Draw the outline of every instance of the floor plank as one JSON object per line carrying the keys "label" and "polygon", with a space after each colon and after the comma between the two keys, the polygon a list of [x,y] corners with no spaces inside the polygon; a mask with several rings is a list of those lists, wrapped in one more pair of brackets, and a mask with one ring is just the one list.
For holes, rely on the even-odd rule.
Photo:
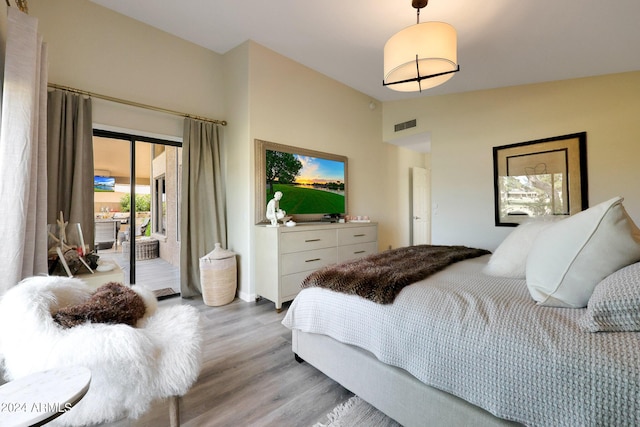
{"label": "floor plank", "polygon": [[[308,364],[296,362],[291,351],[291,333],[280,323],[286,312],[287,304],[281,313],[276,313],[274,304],[267,300],[249,303],[237,299],[229,305],[218,307],[207,307],[200,298],[191,300],[175,298],[160,302],[161,306],[168,304],[187,304],[195,306],[201,313],[205,329],[202,370],[198,380],[189,392],[180,399],[181,426],[186,427],[252,426],[306,427],[320,421],[338,404],[348,399],[352,394]],[[156,402],[149,412],[136,421],[125,420],[103,425],[110,427],[160,427],[169,425],[169,401]]]}

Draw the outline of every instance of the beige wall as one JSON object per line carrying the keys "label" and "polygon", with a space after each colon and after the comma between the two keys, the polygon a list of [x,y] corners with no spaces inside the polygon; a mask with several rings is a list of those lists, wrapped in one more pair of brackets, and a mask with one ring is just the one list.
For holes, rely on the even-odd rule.
{"label": "beige wall", "polygon": [[432,205],[433,219],[432,238],[434,244],[466,244],[494,249],[512,229],[494,226],[493,172],[492,147],[585,131],[587,135],[588,174],[590,206],[618,195],[625,196],[625,205],[633,219],[640,224],[640,170],[638,164],[640,150],[640,72],[627,73],[442,96],[424,97],[406,101],[385,104],[384,129],[385,138],[389,138],[395,123],[417,118],[418,125],[413,132],[431,131],[432,139],[431,165],[432,169]]}
{"label": "beige wall", "polygon": [[[224,112],[222,74],[222,56],[85,0],[29,0],[29,14],[39,18],[39,30],[48,46],[49,62],[49,82],[154,106],[202,116],[222,119]],[[148,132],[158,135],[182,136],[182,118],[94,99],[94,123],[122,128]]]}
{"label": "beige wall", "polygon": [[250,284],[252,277],[252,265],[251,252],[253,233],[252,219],[253,215],[251,200],[251,163],[252,156],[249,133],[249,120],[250,116],[249,103],[250,96],[249,81],[249,43],[245,43],[228,52],[224,56],[225,105],[226,109],[225,116],[229,123],[224,130],[223,156],[226,181],[227,219],[227,234],[228,248],[237,253],[239,296],[246,300],[251,300],[253,296]]}
{"label": "beige wall", "polygon": [[227,97],[229,125],[226,134],[228,192],[235,193],[228,195],[229,247],[241,254],[240,295],[247,300],[255,297],[253,272],[254,246],[253,242],[255,178],[254,139],[258,139],[347,156],[349,164],[348,189],[348,211],[356,215],[367,215],[379,223],[379,247],[383,249],[405,245],[409,242],[408,219],[408,185],[409,167],[416,165],[425,166],[425,156],[381,142],[382,108],[369,109],[371,98],[253,42],[248,42],[225,54],[226,86],[235,92]]}

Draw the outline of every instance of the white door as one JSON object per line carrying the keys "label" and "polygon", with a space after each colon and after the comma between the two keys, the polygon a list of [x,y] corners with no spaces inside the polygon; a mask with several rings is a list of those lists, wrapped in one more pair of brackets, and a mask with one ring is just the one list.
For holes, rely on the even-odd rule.
{"label": "white door", "polygon": [[411,222],[412,226],[411,245],[430,244],[431,240],[430,211],[430,171],[424,168],[416,167],[412,167],[412,208],[411,212],[412,218]]}

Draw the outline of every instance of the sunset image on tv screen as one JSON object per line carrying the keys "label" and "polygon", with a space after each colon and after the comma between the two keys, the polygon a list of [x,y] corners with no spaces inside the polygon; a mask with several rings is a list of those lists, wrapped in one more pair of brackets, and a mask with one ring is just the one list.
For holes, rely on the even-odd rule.
{"label": "sunset image on tv screen", "polygon": [[280,208],[292,215],[301,214],[318,214],[345,213],[345,166],[344,162],[315,157],[270,150],[266,150],[266,201],[271,200],[275,192],[282,191],[283,197],[279,203]]}

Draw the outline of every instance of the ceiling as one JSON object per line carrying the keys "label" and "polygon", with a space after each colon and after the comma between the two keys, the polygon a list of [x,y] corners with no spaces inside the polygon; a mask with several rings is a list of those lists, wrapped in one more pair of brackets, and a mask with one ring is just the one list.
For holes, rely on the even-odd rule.
{"label": "ceiling", "polygon": [[458,33],[458,59],[461,70],[447,83],[421,93],[401,93],[382,86],[383,48],[386,40],[399,30],[416,22],[416,15],[410,0],[326,0],[311,2],[296,0],[183,0],[179,1],[135,0],[92,0],[93,2],[222,54],[249,39],[337,80],[380,101],[390,101],[422,96],[436,95],[629,71],[640,70],[640,1],[636,0],[432,0],[421,13],[421,21],[444,21],[454,26]]}
{"label": "ceiling", "polygon": [[[130,142],[126,140],[93,136],[94,160],[94,170],[97,175],[102,175],[116,178],[117,184],[128,184],[130,180]],[[151,149],[152,143],[136,142],[136,174],[137,182],[142,183],[149,184],[151,173]]]}

